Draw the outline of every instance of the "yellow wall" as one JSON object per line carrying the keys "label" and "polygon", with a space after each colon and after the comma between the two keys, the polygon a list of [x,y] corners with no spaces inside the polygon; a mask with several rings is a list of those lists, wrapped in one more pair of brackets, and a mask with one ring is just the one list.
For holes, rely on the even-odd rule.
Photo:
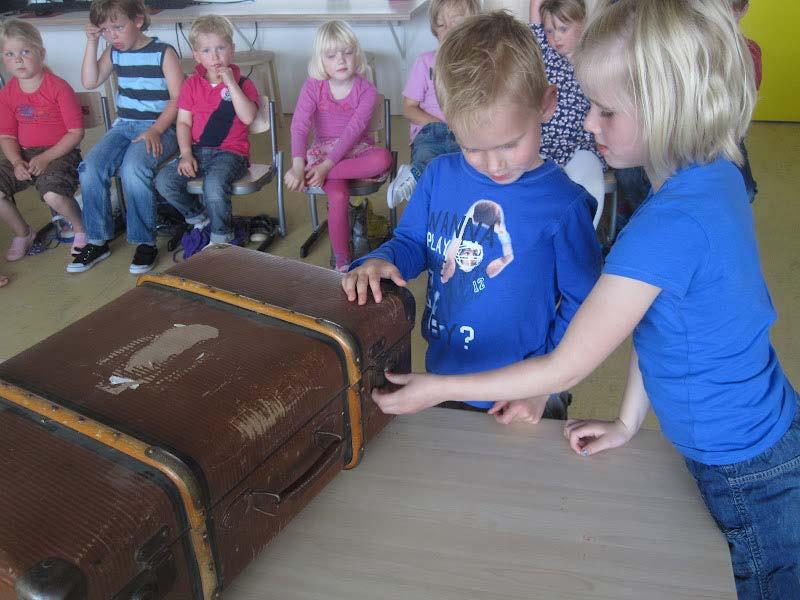
{"label": "yellow wall", "polygon": [[754,120],[781,121],[800,121],[800,78],[797,73],[800,68],[800,4],[797,0],[751,0],[749,10],[741,24],[744,34],[758,43],[762,48],[763,79],[754,116]]}

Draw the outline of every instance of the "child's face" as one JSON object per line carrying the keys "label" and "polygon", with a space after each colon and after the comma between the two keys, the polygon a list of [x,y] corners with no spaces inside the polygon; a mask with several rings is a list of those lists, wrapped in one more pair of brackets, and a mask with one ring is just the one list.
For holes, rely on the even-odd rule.
{"label": "child's face", "polygon": [[100,33],[106,40],[110,44],[119,51],[127,51],[133,49],[139,40],[144,20],[142,16],[138,16],[133,21],[123,14],[115,14],[107,20],[103,22],[99,25]]}
{"label": "child's face", "polygon": [[440,12],[437,20],[433,25],[433,30],[437,40],[441,43],[448,32],[466,18],[466,11],[463,6],[453,5],[443,7]]}
{"label": "child's face", "polygon": [[345,82],[350,80],[355,74],[356,56],[356,52],[355,48],[332,48],[323,52],[322,60],[324,69],[326,74],[331,80],[339,82]]}
{"label": "child's face", "polygon": [[509,99],[503,99],[486,111],[493,116],[484,123],[465,130],[454,131],[465,158],[472,167],[498,184],[505,185],[513,183],[525,173],[539,166],[543,162],[539,154],[541,139],[541,123],[551,117],[555,109],[556,92],[554,87],[550,86],[542,102],[542,107],[537,110]]}
{"label": "child's face", "polygon": [[594,135],[598,150],[609,165],[614,168],[627,168],[641,166],[646,163],[647,155],[647,147],[642,137],[640,120],[631,102],[627,102],[590,98],[591,106],[585,120],[585,129]]}
{"label": "child's face", "polygon": [[583,29],[583,21],[563,21],[552,15],[546,14],[543,21],[545,35],[548,43],[552,47],[561,55],[567,58],[571,57],[574,51],[578,46]]}
{"label": "child's face", "polygon": [[226,67],[231,63],[234,53],[234,46],[223,37],[213,33],[202,33],[197,35],[195,46],[193,50],[193,54],[195,61],[203,66],[209,74],[216,76],[220,68]]}
{"label": "child's face", "polygon": [[42,73],[44,62],[44,51],[24,40],[15,38],[5,38],[3,42],[3,61],[6,71],[18,79],[22,80],[36,78]]}

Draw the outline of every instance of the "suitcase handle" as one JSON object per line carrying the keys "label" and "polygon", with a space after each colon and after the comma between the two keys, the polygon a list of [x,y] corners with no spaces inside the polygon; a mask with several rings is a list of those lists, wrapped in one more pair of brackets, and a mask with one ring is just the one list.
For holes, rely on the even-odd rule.
{"label": "suitcase handle", "polygon": [[[222,527],[231,528],[235,526],[231,521],[237,512],[242,518],[251,510],[270,517],[275,517],[282,504],[289,502],[297,496],[337,459],[343,445],[343,437],[338,434],[322,430],[316,430],[315,435],[320,443],[328,439],[333,439],[312,466],[307,470],[294,482],[279,493],[257,490],[247,490],[233,501],[226,511],[222,519]],[[244,502],[244,510],[240,512],[236,509]]]}

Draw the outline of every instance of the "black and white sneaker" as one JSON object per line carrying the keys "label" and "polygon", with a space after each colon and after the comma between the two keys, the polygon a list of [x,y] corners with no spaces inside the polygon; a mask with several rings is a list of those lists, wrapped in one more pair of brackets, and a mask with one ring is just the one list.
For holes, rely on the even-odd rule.
{"label": "black and white sneaker", "polygon": [[156,246],[145,244],[139,244],[136,249],[134,256],[129,269],[131,274],[138,274],[145,273],[151,270],[153,267],[157,258],[158,250]]}
{"label": "black and white sneaker", "polygon": [[111,253],[107,242],[102,245],[95,245],[91,243],[87,243],[81,248],[79,253],[74,258],[72,262],[67,265],[66,270],[69,273],[79,273],[87,271],[97,263],[109,257]]}

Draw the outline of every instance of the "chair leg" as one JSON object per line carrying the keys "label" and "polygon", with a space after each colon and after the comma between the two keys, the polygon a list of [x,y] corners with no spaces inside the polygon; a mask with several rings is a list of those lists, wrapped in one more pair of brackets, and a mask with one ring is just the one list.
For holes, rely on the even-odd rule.
{"label": "chair leg", "polygon": [[275,103],[277,111],[277,123],[279,127],[285,127],[284,116],[283,114],[281,101],[278,76],[276,66],[274,61],[270,61],[267,66],[268,70],[269,89],[269,93]]}
{"label": "chair leg", "polygon": [[618,201],[618,191],[615,189],[611,194],[611,201],[609,209],[610,216],[609,217],[609,230],[607,235],[606,244],[609,248],[613,243],[616,236]]}
{"label": "chair leg", "polygon": [[309,205],[311,216],[312,228],[312,232],[305,242],[301,246],[300,255],[303,259],[307,256],[311,248],[319,238],[327,229],[327,220],[320,223],[317,210],[316,201],[316,196],[312,194],[309,197]]}
{"label": "chair leg", "polygon": [[283,155],[283,151],[278,151],[275,160],[277,171],[277,175],[276,179],[277,189],[278,216],[279,222],[278,228],[280,236],[285,238],[287,229],[286,226],[286,220],[284,200],[284,186]]}

